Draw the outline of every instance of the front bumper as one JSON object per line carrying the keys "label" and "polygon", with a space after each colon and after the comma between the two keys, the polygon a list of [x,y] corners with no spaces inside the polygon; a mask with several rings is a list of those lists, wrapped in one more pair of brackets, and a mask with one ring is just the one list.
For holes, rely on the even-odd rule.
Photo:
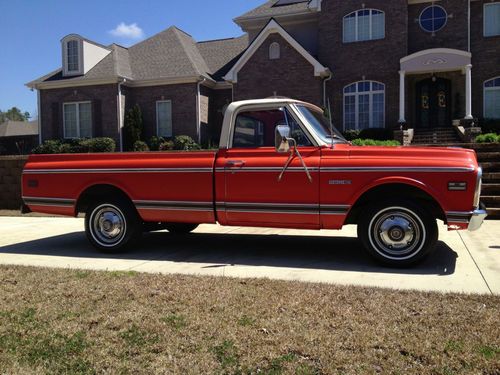
{"label": "front bumper", "polygon": [[457,212],[455,211],[446,213],[447,219],[447,223],[450,230],[457,229],[466,229],[470,231],[475,231],[479,229],[482,225],[485,219],[488,215],[484,205],[480,202],[479,208],[473,211],[463,212]]}
{"label": "front bumper", "polygon": [[473,211],[472,215],[469,220],[468,230],[471,231],[475,231],[479,229],[482,226],[483,222],[487,216],[488,215],[483,204],[480,204],[480,208],[474,211]]}

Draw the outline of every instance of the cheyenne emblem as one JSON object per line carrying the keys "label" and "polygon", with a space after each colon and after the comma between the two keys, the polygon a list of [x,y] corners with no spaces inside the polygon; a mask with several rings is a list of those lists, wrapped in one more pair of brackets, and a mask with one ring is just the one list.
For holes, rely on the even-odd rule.
{"label": "cheyenne emblem", "polygon": [[352,183],[352,181],[350,180],[329,180],[329,185],[351,185]]}

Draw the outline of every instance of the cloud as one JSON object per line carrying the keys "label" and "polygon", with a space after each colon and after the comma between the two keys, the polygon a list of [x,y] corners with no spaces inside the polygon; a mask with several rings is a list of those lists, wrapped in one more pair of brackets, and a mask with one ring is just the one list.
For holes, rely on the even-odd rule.
{"label": "cloud", "polygon": [[128,25],[123,22],[122,22],[114,29],[109,31],[110,34],[116,37],[118,37],[128,39],[140,39],[144,37],[144,33],[142,29],[136,24],[138,23],[133,23]]}

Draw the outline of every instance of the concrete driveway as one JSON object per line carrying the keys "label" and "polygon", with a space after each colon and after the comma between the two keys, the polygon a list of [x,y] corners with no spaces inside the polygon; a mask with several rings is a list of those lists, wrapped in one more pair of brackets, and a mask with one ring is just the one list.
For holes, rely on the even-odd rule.
{"label": "concrete driveway", "polygon": [[154,273],[169,273],[237,277],[258,277],[278,279],[433,291],[446,291],[488,294],[500,294],[500,222],[489,221],[477,232],[447,232],[445,225],[440,225],[440,239],[436,251],[423,263],[414,268],[403,270],[380,267],[366,255],[356,238],[356,226],[349,226],[341,231],[306,231],[252,228],[224,227],[216,225],[202,225],[194,233],[184,236],[175,236],[165,232],[145,234],[141,243],[134,249],[124,254],[108,255],[98,253],[87,242],[83,229],[83,219],[35,217],[0,217],[0,264],[104,270],[129,270]]}

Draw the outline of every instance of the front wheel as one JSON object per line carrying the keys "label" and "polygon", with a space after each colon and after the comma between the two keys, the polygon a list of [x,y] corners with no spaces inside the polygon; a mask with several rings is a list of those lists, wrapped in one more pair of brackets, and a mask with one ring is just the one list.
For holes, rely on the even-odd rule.
{"label": "front wheel", "polygon": [[138,237],[141,232],[140,223],[137,213],[131,204],[125,201],[109,199],[93,204],[88,207],[85,217],[85,231],[88,239],[93,246],[102,252],[113,253],[122,250],[132,243]]}
{"label": "front wheel", "polygon": [[438,237],[438,230],[435,218],[424,208],[403,200],[392,200],[370,206],[361,218],[358,224],[358,237],[370,255],[383,264],[398,267],[404,267],[412,265],[426,257],[434,248]]}

